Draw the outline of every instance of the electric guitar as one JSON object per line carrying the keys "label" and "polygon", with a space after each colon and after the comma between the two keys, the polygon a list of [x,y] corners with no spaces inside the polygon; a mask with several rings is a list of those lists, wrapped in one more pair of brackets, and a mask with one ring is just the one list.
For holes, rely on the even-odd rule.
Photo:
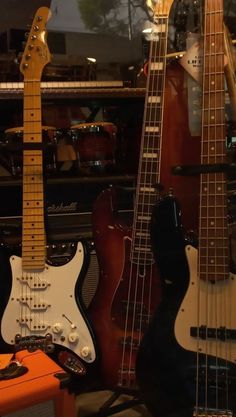
{"label": "electric guitar", "polygon": [[168,14],[173,1],[162,0],[158,2],[154,8],[154,23],[152,37],[150,44],[150,58],[148,67],[147,90],[145,100],[145,111],[141,143],[133,222],[132,229],[125,224],[117,213],[117,206],[118,192],[112,187],[105,190],[99,195],[94,205],[92,222],[94,240],[100,268],[100,277],[97,291],[89,309],[93,325],[96,332],[100,353],[102,381],[105,386],[133,389],[137,387],[135,375],[135,361],[140,342],[144,333],[160,299],[160,282],[152,252],[149,232],[152,209],[156,202],[158,193],[161,152],[162,126],[166,67],[166,58],[168,27]]}
{"label": "electric guitar", "polygon": [[44,222],[43,160],[40,82],[41,74],[44,67],[50,60],[50,55],[46,42],[46,24],[50,14],[50,9],[41,6],[36,13],[21,62],[20,69],[24,77],[24,124],[23,147],[23,213],[22,236],[22,256],[11,255],[10,259],[11,275],[11,287],[1,321],[1,341],[6,344],[6,349],[20,350],[25,349],[33,350],[39,348],[52,355],[67,369],[78,375],[85,375],[89,366],[95,361],[96,357],[94,342],[91,329],[85,315],[79,292],[86,269],[87,256],[85,247],[82,242],[78,242],[70,261],[58,267],[47,261],[46,244],[46,234]]}
{"label": "electric guitar", "polygon": [[138,354],[136,370],[140,388],[148,408],[153,416],[233,416],[236,411],[236,342],[236,313],[235,308],[236,280],[230,269],[230,255],[228,222],[227,191],[226,186],[227,176],[223,169],[227,166],[225,131],[224,45],[223,0],[205,0],[204,10],[203,61],[203,88],[200,186],[199,235],[198,249],[187,244],[185,250],[188,268],[183,263],[183,268],[176,269],[175,279],[169,282],[163,281],[163,298],[158,310],[143,340]]}

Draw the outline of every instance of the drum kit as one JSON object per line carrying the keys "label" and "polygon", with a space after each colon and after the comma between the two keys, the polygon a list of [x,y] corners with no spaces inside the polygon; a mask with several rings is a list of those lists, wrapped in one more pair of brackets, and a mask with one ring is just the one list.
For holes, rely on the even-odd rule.
{"label": "drum kit", "polygon": [[[68,129],[58,129],[53,126],[42,126],[42,137],[44,157],[44,168],[45,174],[49,176],[68,173],[85,175],[104,174],[115,171],[116,166],[117,128],[112,122],[100,122],[82,123],[73,125]],[[21,176],[23,165],[23,141],[24,127],[13,127],[5,130],[3,137],[0,142],[0,164],[11,176]]]}

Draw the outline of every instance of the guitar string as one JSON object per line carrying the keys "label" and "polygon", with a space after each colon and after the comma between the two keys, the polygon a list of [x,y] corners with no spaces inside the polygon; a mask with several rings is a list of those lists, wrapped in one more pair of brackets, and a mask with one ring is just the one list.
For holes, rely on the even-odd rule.
{"label": "guitar string", "polygon": [[[207,187],[208,179],[207,173],[200,176],[200,198],[200,202],[199,221],[199,228],[200,234],[199,238],[200,244],[198,260],[198,270],[199,276],[198,283],[198,297],[197,320],[198,335],[197,344],[197,352],[196,385],[196,415],[198,416],[199,409],[199,405],[200,397],[199,399],[200,369],[200,338],[199,331],[201,323],[201,319],[200,315],[201,311],[201,276],[200,278],[201,270],[201,266],[200,262],[201,258],[202,242],[202,235],[201,235],[203,228],[203,201],[204,187]],[[205,95],[204,95],[206,80],[206,62],[207,34],[206,36],[207,28],[207,10],[209,6],[205,0],[204,21],[204,35],[203,39],[204,43],[203,50],[204,61],[203,66],[203,82],[202,89],[203,87],[202,104],[202,119],[201,152],[201,162],[203,165],[205,161],[204,150],[204,137],[205,131],[204,127],[205,119]],[[207,299],[208,297],[206,293],[206,298],[205,315],[207,315]],[[205,378],[205,390],[206,390],[207,372],[207,368],[205,367],[206,371]],[[206,242],[208,242],[208,236],[207,238],[208,228],[206,228]],[[206,221],[208,224],[208,211],[206,211]],[[206,391],[205,393],[205,409],[207,409],[206,400]],[[207,252],[208,246],[208,245],[204,248]],[[207,154],[209,156],[209,146]],[[207,253],[205,254],[207,260]],[[206,327],[207,325],[207,319],[206,321]],[[206,339],[206,345],[207,343],[207,337]],[[210,89],[207,90],[210,92]],[[207,345],[206,348],[207,351]]]}
{"label": "guitar string", "polygon": [[[129,312],[133,312],[133,317],[131,323],[131,327],[130,350],[128,355],[127,376],[130,378],[128,383],[130,386],[132,360],[133,348],[132,343],[133,345],[134,331],[135,321],[136,299],[137,294],[134,292],[137,291],[137,285],[139,277],[139,256],[135,260],[135,254],[140,255],[140,250],[135,250],[135,245],[139,245],[142,243],[136,239],[135,240],[137,228],[138,218],[137,214],[138,214],[140,202],[139,203],[140,189],[137,188],[140,187],[141,178],[142,174],[142,160],[140,156],[138,173],[137,184],[134,219],[134,224],[132,237],[131,254],[131,265],[129,285],[128,298],[126,317],[125,335],[126,335],[129,318]],[[144,138],[145,133],[143,129],[142,136],[142,140],[140,148],[140,155],[143,155]],[[134,297],[132,297],[133,305],[130,303],[131,289],[134,293]],[[124,364],[125,354],[125,347],[124,345],[122,361],[122,365]],[[149,91],[149,82],[150,78],[148,74],[147,87],[147,91]],[[133,290],[133,285],[132,278],[135,274],[134,281],[136,284]],[[147,109],[146,102],[145,107],[145,113],[147,113]],[[153,47],[153,43],[151,43],[151,48]],[[148,69],[150,73],[150,65]],[[134,263],[136,265],[134,268]],[[146,115],[143,116],[146,118]]]}
{"label": "guitar string", "polygon": [[[209,98],[211,101],[212,94],[212,90],[210,78],[211,78],[212,50],[211,46],[213,29],[212,28],[212,18],[216,15],[208,15],[210,9],[211,13],[213,10],[209,1],[206,1],[205,10],[204,45],[204,67],[203,90],[203,135],[202,139],[203,143],[203,158],[202,163],[206,162],[211,163],[210,148],[210,135],[211,129],[210,125],[211,121],[210,115],[211,109],[211,103],[209,103],[208,109],[205,103],[205,92],[207,88]],[[206,194],[206,240],[205,257],[203,257],[203,267],[206,263],[206,288],[205,301],[203,307],[203,311],[205,311],[206,328],[205,357],[205,409],[207,414],[208,404],[208,347],[208,340],[209,300],[209,246],[210,242],[209,237],[209,230],[211,223],[209,216],[210,205],[209,196],[212,192],[211,187],[211,180],[214,176],[213,184],[215,184],[216,179],[216,175],[212,174],[204,174],[202,177],[202,187],[206,186],[206,191],[202,190],[203,198]],[[204,254],[202,253],[199,259],[199,272],[201,275],[201,259]],[[207,145],[207,162],[206,157],[204,150],[206,143]],[[207,133],[206,135],[205,123],[207,123]],[[208,81],[208,85],[206,85],[206,80]],[[209,39],[209,45],[207,44]],[[200,301],[200,307],[201,305],[201,299]],[[208,50],[208,45],[209,47],[209,53]],[[200,250],[203,252],[203,249]],[[202,219],[203,214],[201,216]],[[201,280],[200,275],[199,278]],[[216,374],[217,376],[217,369]]]}
{"label": "guitar string", "polygon": [[[26,276],[31,284],[30,286],[25,285],[25,298],[29,299],[25,304],[25,316],[27,320],[27,311],[30,310],[29,319],[29,329],[27,333],[27,323],[25,323],[25,329],[26,335],[39,335],[42,330],[41,326],[45,323],[44,318],[45,315],[41,305],[45,305],[44,292],[39,291],[39,298],[37,295],[37,289],[40,283],[42,284],[42,273],[34,271],[39,268],[40,260],[42,256],[42,245],[44,245],[44,230],[41,230],[42,220],[42,209],[39,199],[43,204],[42,197],[42,150],[39,151],[24,151],[25,158],[24,165],[25,169],[24,182],[26,200],[25,204],[29,203],[28,210],[25,206],[26,221],[25,240],[27,244],[24,249],[24,255],[28,259],[31,255],[30,267],[26,266]],[[34,138],[34,142],[42,142],[41,121],[40,82],[33,80],[26,84],[27,91],[25,117],[25,133],[29,136],[26,140],[28,143],[31,133]],[[32,236],[34,236],[34,245],[28,239],[29,225],[31,221],[32,229]],[[29,117],[29,112],[32,112],[34,118],[33,122]],[[30,176],[35,176],[35,181],[32,182]]]}
{"label": "guitar string", "polygon": [[[224,289],[230,290],[230,275],[229,262],[230,258],[229,245],[229,231],[228,216],[227,189],[226,180],[227,182],[226,174],[224,173],[222,174],[223,180],[223,185],[222,206],[224,203],[223,220],[223,228],[224,232],[223,236],[224,260],[223,266],[224,278]],[[224,160],[226,163],[226,143],[225,120],[225,105],[224,82],[224,34],[223,11],[223,1],[221,0],[219,2],[220,17],[221,17],[220,25],[221,23],[220,31],[222,32],[221,37],[221,55],[219,55],[220,61],[220,68],[222,69],[221,80],[221,84],[220,89],[222,90],[220,105],[220,109],[222,128],[221,126],[222,149],[222,153],[224,156]],[[227,327],[232,328],[231,317],[231,311],[230,292],[229,295],[229,304],[227,301],[227,291],[225,290],[223,310],[225,315],[225,331],[224,336],[225,358],[225,376],[226,396],[225,401],[226,405],[226,409],[229,410],[229,379],[228,368],[227,364],[231,357],[231,343],[229,343],[229,352],[227,348],[228,343],[227,338]]]}
{"label": "guitar string", "polygon": [[[215,273],[218,284],[212,288],[214,293],[215,307],[215,328],[219,329],[219,321],[226,330],[227,326],[227,317],[226,294],[224,290],[224,296],[220,298],[217,290],[219,285],[223,282],[224,288],[226,288],[228,256],[228,249],[226,255],[226,241],[228,245],[227,233],[226,202],[226,181],[224,173],[216,173],[214,183],[215,189],[214,195],[216,195],[214,208],[215,214],[215,238],[218,238],[218,228],[220,228],[222,255],[217,257],[217,243],[215,246]],[[224,111],[224,104],[225,100],[224,93],[224,72],[223,29],[223,7],[222,0],[218,0],[214,22],[215,23],[213,41],[209,44],[216,43],[213,45],[214,83],[213,89],[214,95],[214,110],[215,123],[214,127],[215,147],[215,163],[217,163],[220,157],[220,162],[225,162],[225,156],[226,150],[225,146]],[[219,341],[216,331],[215,338],[215,343],[216,373],[216,410],[219,406],[219,400],[218,396],[219,392],[219,354],[223,343]],[[226,339],[223,345],[224,354],[227,362],[227,344]],[[223,280],[217,280],[217,271],[221,271],[223,274]],[[220,99],[217,100],[217,88],[221,90]],[[217,198],[220,190],[220,201],[217,202]],[[225,373],[226,382],[225,386],[227,387],[227,372]],[[226,388],[226,403],[228,409],[227,392]],[[220,138],[218,134],[217,130],[220,130]],[[216,145],[220,145],[220,151]],[[212,70],[209,67],[209,72]],[[221,213],[221,219],[219,219]],[[220,223],[218,226],[218,220]]]}
{"label": "guitar string", "polygon": [[[158,37],[154,42],[154,48],[155,52],[151,54],[151,63],[158,65],[151,70],[150,71],[152,83],[152,87],[147,90],[151,92],[151,97],[160,97],[160,103],[150,102],[148,125],[153,125],[159,128],[158,134],[146,134],[146,152],[150,150],[153,158],[143,160],[145,167],[144,172],[146,177],[144,183],[152,187],[154,186],[153,182],[158,184],[160,177],[160,139],[161,135],[162,119],[161,109],[163,109],[164,81],[165,62],[164,61],[165,55],[163,50],[166,46],[167,19],[161,17],[157,12],[156,17],[156,21]],[[152,300],[153,294],[152,290],[153,286],[152,280],[157,278],[155,269],[152,256],[144,263],[150,267],[145,270],[145,280],[142,281],[148,295],[147,306],[146,323],[144,314],[144,321],[141,313],[140,322],[140,329],[143,329],[140,333],[140,340],[146,326],[150,320],[151,316],[151,308],[154,300]],[[155,197],[152,191],[146,195],[146,193],[143,194],[143,208],[145,208],[145,202],[148,207],[148,212],[151,217]],[[146,245],[151,251],[151,245],[149,227],[150,221],[145,225],[147,234],[146,241]],[[166,27],[166,32],[162,29]],[[142,215],[145,215],[144,210]],[[147,275],[147,270],[150,273]],[[149,164],[149,171],[147,168]]]}
{"label": "guitar string", "polygon": [[[133,229],[131,243],[130,263],[129,280],[127,300],[126,313],[125,322],[124,337],[124,341],[122,354],[121,367],[121,385],[130,385],[131,381],[131,377],[130,375],[131,371],[131,367],[130,365],[133,347],[132,348],[133,340],[133,333],[131,328],[130,332],[131,336],[128,339],[128,330],[130,319],[130,314],[133,310],[133,316],[134,318],[135,300],[133,297],[133,306],[131,300],[131,294],[133,291],[133,277],[136,272],[136,283],[137,281],[137,265],[135,268],[134,264],[138,265],[138,263],[134,256],[135,250],[135,237],[136,229],[135,225],[137,224],[138,198],[139,193],[137,188],[135,199],[135,209],[133,223]],[[139,185],[140,179],[141,159],[140,157],[139,163],[137,183]],[[126,358],[126,344],[129,351],[128,357],[128,361],[127,366],[125,362]],[[142,134],[142,141],[140,145],[140,156],[142,152],[143,140],[143,132]]]}
{"label": "guitar string", "polygon": [[[220,123],[220,129],[222,141],[221,140],[222,153],[221,151],[222,158],[225,153],[223,150],[225,149],[224,140],[224,129],[222,121],[224,116],[223,109],[223,100],[222,93],[220,96],[221,102],[217,104],[216,95],[218,83],[218,74],[216,68],[218,69],[217,62],[217,57],[220,56],[218,51],[216,51],[217,44],[216,39],[218,39],[217,35],[221,34],[221,30],[218,34],[216,28],[217,19],[212,12],[212,16],[215,17],[215,26],[213,31],[211,27],[210,28],[210,52],[208,62],[209,66],[208,71],[208,100],[211,109],[211,101],[210,92],[212,92],[211,82],[210,80],[212,75],[210,65],[214,60],[214,69],[213,73],[214,77],[214,113],[215,121],[214,130],[215,142],[214,146],[215,152],[215,163],[217,163],[218,158],[218,140],[216,123],[219,123],[217,115],[220,111],[221,118]],[[216,277],[217,263],[218,262],[217,257],[217,220],[217,206],[218,190],[216,191],[216,185],[219,181],[220,185],[217,187],[222,189],[222,184],[225,184],[223,174],[210,174],[204,177],[207,177],[208,201],[208,205],[207,214],[212,207],[212,204],[210,199],[210,195],[212,192],[212,177],[214,177],[213,185],[215,189],[215,203],[214,208],[215,216],[214,220],[215,224],[215,249],[214,247],[215,255],[214,257],[215,261],[215,275]],[[219,343],[217,339],[217,332],[215,338],[215,346],[216,350],[215,354],[216,360],[216,408],[218,408],[218,355]],[[216,329],[218,328],[219,307],[219,303],[217,299],[217,289],[211,284],[211,290],[212,290],[215,302],[215,326],[212,327]],[[210,153],[210,144],[212,128],[210,111],[208,109],[208,129],[207,133],[208,141],[208,162],[212,162],[209,157]],[[208,369],[208,356],[207,358],[208,348],[208,340],[206,340],[206,370]],[[208,302],[209,295],[207,291],[206,304],[206,316],[208,319]],[[207,383],[208,375],[206,371],[206,382],[205,380],[206,389],[206,409],[207,407]],[[225,194],[223,194],[223,198],[220,207],[224,209],[223,200],[225,200]],[[207,109],[206,106],[203,106],[203,118]],[[225,238],[222,245],[223,252],[225,252]],[[209,245],[210,242],[210,237],[208,234],[206,240]],[[206,253],[206,258],[209,262],[210,259],[209,253]],[[222,15],[224,14],[221,6],[216,11],[222,11]],[[210,24],[210,27],[213,22],[209,14]],[[225,273],[226,264],[223,264],[223,269]],[[207,225],[209,225],[209,219],[207,216]],[[213,56],[212,50],[212,46],[215,51]],[[206,43],[207,36],[205,36],[204,40]],[[210,273],[209,268],[209,263],[208,264],[208,273]],[[207,289],[209,292],[209,287],[207,284]],[[211,63],[210,57],[213,58]],[[221,85],[219,89],[223,89]],[[221,54],[221,61],[223,58]],[[223,68],[223,62],[221,62],[222,66]],[[207,235],[208,233],[208,227],[207,229]],[[212,345],[210,341],[209,345]],[[208,244],[207,249],[208,251]]]}
{"label": "guitar string", "polygon": [[[131,326],[131,342],[128,363],[128,368],[129,386],[132,381],[132,366],[133,350],[137,349],[136,342],[139,346],[143,332],[143,326],[150,316],[151,288],[152,290],[152,265],[151,267],[150,276],[146,277],[147,267],[150,263],[150,259],[147,263],[148,254],[144,252],[142,259],[140,257],[142,251],[138,250],[138,257],[136,261],[137,268],[136,269],[136,274],[134,286],[134,297],[133,310],[131,304],[131,311],[133,311],[133,316]],[[141,221],[141,226],[139,230],[141,234],[138,240],[135,238],[136,228],[134,227],[132,243],[132,253],[134,253],[135,249],[134,245],[137,245],[140,249],[143,245],[143,240],[146,240],[146,248],[150,247],[150,242],[148,246],[147,243],[148,238],[146,235],[148,231],[147,228],[147,224]],[[125,335],[126,334],[128,322],[128,316],[130,309],[129,302],[130,304],[130,296],[132,288],[131,280],[133,275],[133,263],[134,259],[131,259],[131,270],[128,297],[128,307],[126,317]],[[146,194],[141,192],[141,199],[140,196],[140,189],[139,189],[136,196],[137,204],[143,208],[147,205],[150,208],[146,199]],[[150,149],[149,143],[149,139],[145,132],[145,126],[143,126],[141,150],[141,155],[144,151],[144,140],[146,137],[147,141],[146,146],[148,150],[153,153],[153,144]],[[154,78],[150,81],[150,64],[149,67],[148,82],[147,91],[152,91],[152,96],[154,91]],[[143,316],[143,307],[147,307],[146,302],[146,291],[147,289],[146,280],[149,277],[149,284],[148,304],[147,313],[145,310]],[[142,169],[145,162],[140,158],[140,164],[138,184],[140,185],[141,181],[140,180],[143,175]],[[152,52],[154,43],[151,41],[150,50],[150,56],[157,56],[157,53]],[[141,276],[141,287],[140,284],[140,278],[139,274],[141,265],[143,265],[143,276]],[[124,361],[125,357],[123,348],[122,363],[122,371],[124,368]],[[134,224],[138,222],[137,215],[137,209],[136,211],[134,220]],[[137,331],[136,327],[138,323],[137,317],[139,316],[138,335],[138,339],[136,335]],[[148,119],[145,116],[148,114],[146,104],[145,109],[146,115],[144,114],[144,120]],[[142,208],[141,217],[147,215]],[[135,335],[137,339],[133,347],[133,342]],[[145,175],[149,174],[145,168],[144,170]],[[148,184],[146,178],[144,180],[144,184]],[[155,50],[157,46],[155,41]],[[151,115],[150,110],[149,111],[149,115]],[[150,89],[150,83],[152,86]],[[139,302],[137,304],[137,298]]]}

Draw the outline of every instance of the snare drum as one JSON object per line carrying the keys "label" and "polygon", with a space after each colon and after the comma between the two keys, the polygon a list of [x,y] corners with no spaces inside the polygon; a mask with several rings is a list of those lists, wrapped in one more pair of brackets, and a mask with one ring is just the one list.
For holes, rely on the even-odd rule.
{"label": "snare drum", "polygon": [[[9,170],[12,175],[22,175],[23,161],[23,137],[24,127],[16,127],[5,130],[4,138],[2,142],[1,159],[5,160],[5,168]],[[43,157],[45,170],[48,174],[52,172],[56,169],[56,141],[55,136],[56,128],[51,126],[43,126],[42,129],[43,151],[44,153]]]}
{"label": "snare drum", "polygon": [[92,123],[84,123],[75,125],[71,127],[72,136],[78,157],[78,163],[80,170],[90,173],[109,170],[108,169],[115,165],[115,156],[116,146],[117,128],[113,123],[107,122],[94,122]]}

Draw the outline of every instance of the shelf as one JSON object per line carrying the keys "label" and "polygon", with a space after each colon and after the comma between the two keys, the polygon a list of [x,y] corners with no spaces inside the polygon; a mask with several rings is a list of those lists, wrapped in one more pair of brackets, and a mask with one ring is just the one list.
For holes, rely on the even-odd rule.
{"label": "shelf", "polygon": [[[98,184],[113,184],[130,183],[134,182],[136,177],[133,175],[109,175],[97,176],[99,175],[94,176],[72,176],[64,177],[66,176],[60,177],[60,176],[53,178],[49,177],[45,179],[46,184],[51,185],[64,185],[69,184],[67,185],[74,184],[82,185],[91,184],[91,185]],[[0,187],[22,186],[22,178],[7,177],[3,176],[5,177],[0,177]]]}
{"label": "shelf", "polygon": [[[102,87],[98,88],[94,87],[88,88],[85,86],[82,88],[77,86],[76,81],[74,84],[73,82],[67,83],[70,86],[65,86],[65,83],[55,83],[52,82],[48,83],[43,83],[41,89],[42,99],[52,98],[63,99],[67,98],[69,99],[77,97],[82,98],[135,98],[139,97],[143,98],[145,95],[145,88],[118,87],[110,88],[108,87],[104,88]],[[6,100],[7,99],[23,99],[23,83],[7,82],[9,83],[0,83],[0,99]]]}

